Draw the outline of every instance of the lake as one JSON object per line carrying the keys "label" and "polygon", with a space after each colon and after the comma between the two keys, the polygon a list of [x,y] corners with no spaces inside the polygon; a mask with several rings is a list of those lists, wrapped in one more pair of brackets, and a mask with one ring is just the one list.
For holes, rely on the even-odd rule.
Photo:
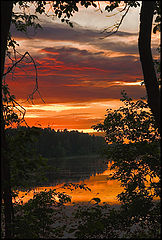
{"label": "lake", "polygon": [[[71,196],[72,203],[85,203],[91,201],[92,198],[96,197],[101,199],[101,202],[105,202],[109,204],[114,204],[119,203],[116,197],[122,190],[118,181],[112,180],[107,180],[108,175],[113,172],[110,169],[111,163],[105,164],[105,161],[101,157],[97,156],[81,156],[77,158],[74,157],[63,159],[59,161],[62,165],[57,165],[58,171],[52,183],[51,172],[50,174],[51,182],[48,186],[38,187],[33,188],[28,194],[27,193],[24,197],[25,192],[21,191],[19,193],[19,198],[24,196],[23,203],[27,202],[27,201],[34,196],[34,192],[38,192],[51,189],[55,189],[59,192],[64,192]],[[91,191],[80,189],[79,188],[72,191],[68,189],[64,189],[63,186],[65,183],[86,184],[87,187],[91,189]],[[85,157],[87,164],[85,167]],[[69,162],[74,163],[69,165]],[[82,166],[84,161],[84,167]]]}

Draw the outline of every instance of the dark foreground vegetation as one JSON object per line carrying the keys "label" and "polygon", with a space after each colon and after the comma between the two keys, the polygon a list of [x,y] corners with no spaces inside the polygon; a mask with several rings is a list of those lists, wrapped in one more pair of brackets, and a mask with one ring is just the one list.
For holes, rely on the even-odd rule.
{"label": "dark foreground vegetation", "polygon": [[[66,204],[71,202],[71,197],[65,194],[65,189],[59,192],[55,190],[45,191],[35,194],[34,198],[22,205],[20,201],[13,203],[14,217],[14,236],[18,239],[61,238],[72,237],[80,239],[102,238],[160,238],[161,234],[160,213],[160,175],[161,171],[160,162],[160,137],[157,129],[155,125],[154,118],[150,111],[146,102],[142,100],[134,101],[123,91],[121,100],[125,105],[114,111],[108,108],[106,117],[103,123],[98,124],[93,128],[105,132],[106,140],[109,144],[104,151],[107,161],[113,161],[111,167],[114,171],[109,177],[110,180],[115,179],[119,181],[124,189],[117,197],[121,204],[117,207],[111,207],[96,197],[90,202],[85,205],[66,206]],[[42,147],[43,158],[39,153],[39,143],[43,145],[42,140],[46,146],[48,136],[50,139],[49,144],[53,150],[56,143],[54,139],[60,140],[59,145],[63,147],[67,151],[72,143],[78,146],[78,142],[82,143],[86,140],[90,154],[94,145],[98,140],[97,146],[101,140],[100,148],[103,144],[102,139],[97,137],[86,135],[82,133],[65,131],[57,133],[50,129],[24,128],[19,128],[16,130],[7,129],[8,142],[10,151],[8,155],[10,159],[12,192],[13,197],[17,195],[15,189],[22,188],[30,189],[32,184],[42,182],[47,178],[48,162],[58,161],[56,157],[47,159],[45,154],[52,154],[51,149],[48,153],[48,148]],[[65,187],[73,189],[79,188],[85,191],[90,191],[89,187],[83,184],[67,183]],[[62,157],[63,162],[69,158],[75,166],[75,157],[66,158]],[[39,132],[46,137],[46,141],[40,138]],[[78,150],[76,146],[76,152],[72,150],[72,154],[76,154]],[[65,143],[65,138],[68,143],[68,149]],[[2,206],[2,221],[3,219],[3,208]],[[71,143],[70,139],[75,139]]]}
{"label": "dark foreground vegetation", "polygon": [[[160,238],[160,208],[159,203],[153,199],[160,197],[160,191],[161,165],[159,160],[160,150],[158,129],[160,133],[160,86],[161,78],[157,79],[151,52],[151,32],[155,33],[161,29],[161,16],[160,1],[138,1],[125,1],[122,10],[123,14],[119,23],[105,29],[106,33],[111,34],[117,32],[123,20],[130,8],[135,8],[141,5],[138,45],[141,64],[143,73],[143,77],[148,99],[148,106],[142,101],[132,102],[125,96],[125,108],[121,108],[113,112],[109,110],[106,118],[103,124],[100,124],[94,128],[105,132],[109,144],[113,143],[112,148],[107,148],[107,159],[115,161],[111,167],[115,170],[109,179],[118,179],[125,190],[117,196],[122,205],[117,209],[111,209],[106,205],[100,206],[100,199],[94,198],[95,204],[79,208],[74,216],[74,226],[69,225],[65,214],[61,214],[65,203],[70,201],[69,197],[62,193],[55,193],[55,191],[43,192],[35,196],[34,199],[23,205],[17,204],[12,205],[12,198],[15,189],[21,186],[26,187],[43,176],[45,168],[45,159],[32,149],[35,145],[33,141],[33,133],[29,132],[21,134],[14,139],[6,140],[5,127],[13,123],[21,123],[15,111],[19,105],[15,100],[15,97],[9,93],[6,82],[6,75],[10,73],[14,74],[14,69],[19,62],[28,55],[34,64],[34,62],[29,53],[25,52],[21,59],[17,60],[15,46],[18,45],[9,32],[11,22],[14,23],[17,30],[23,32],[27,32],[28,27],[40,27],[37,14],[47,14],[45,5],[47,1],[2,1],[2,7],[1,16],[2,28],[1,35],[2,39],[1,50],[1,83],[3,99],[3,103],[1,107],[1,121],[2,163],[1,167],[2,183],[1,187],[2,199],[2,226],[1,236],[9,239],[13,238],[17,239],[64,238],[63,230],[67,233],[73,233],[76,238],[118,238],[122,237],[127,238]],[[78,4],[86,8],[90,6],[97,7],[96,3],[92,1],[56,1],[50,7],[57,18],[73,27],[70,17],[75,13],[79,11]],[[120,6],[121,1],[111,1],[105,6],[105,11],[111,12]],[[5,55],[8,55],[13,65],[4,72]],[[28,99],[33,100],[33,95],[36,91],[39,93],[37,81],[33,92]],[[21,12],[14,12],[13,7],[18,2]],[[29,10],[29,2],[34,5],[34,16]],[[13,47],[14,58],[11,57],[9,47]],[[85,186],[76,186],[72,185],[72,187],[80,187],[84,190]],[[102,11],[98,0],[98,10]],[[149,104],[152,113],[151,115],[148,109]],[[57,194],[57,202],[55,197]]]}

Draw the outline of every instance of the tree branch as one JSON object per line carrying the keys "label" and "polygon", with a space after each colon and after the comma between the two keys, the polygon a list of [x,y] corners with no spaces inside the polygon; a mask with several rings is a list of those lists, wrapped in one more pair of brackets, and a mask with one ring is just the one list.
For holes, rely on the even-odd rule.
{"label": "tree branch", "polygon": [[[124,11],[126,9],[125,13],[123,14],[119,22],[112,26],[113,27],[109,27],[105,29],[104,29],[102,33],[106,32],[108,34],[104,37],[100,38],[101,39],[103,39],[112,35],[116,33],[119,29],[119,28],[121,25],[123,21],[129,10],[131,6],[129,6],[131,5],[127,6],[127,3],[124,8],[124,9],[121,10]],[[112,28],[112,30],[108,32],[106,31],[110,28]],[[115,28],[115,32],[114,30]]]}
{"label": "tree branch", "polygon": [[42,97],[39,91],[38,84],[38,74],[36,64],[33,58],[29,53],[30,52],[25,52],[19,60],[15,62],[12,66],[7,69],[7,71],[3,74],[3,78],[4,77],[14,69],[24,58],[28,55],[33,63],[35,70],[35,86],[32,93],[28,96],[27,101],[31,100],[33,103],[33,94],[34,96],[35,92],[39,92],[38,93],[42,101],[45,102]]}

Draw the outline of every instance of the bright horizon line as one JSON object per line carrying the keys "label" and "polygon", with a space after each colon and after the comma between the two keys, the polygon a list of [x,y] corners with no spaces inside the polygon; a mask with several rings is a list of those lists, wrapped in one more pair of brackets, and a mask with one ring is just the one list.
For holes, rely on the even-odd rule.
{"label": "bright horizon line", "polygon": [[51,126],[49,125],[46,127],[42,127],[43,129],[48,128],[54,129],[56,131],[60,130],[61,131],[65,130],[65,129],[70,132],[71,131],[76,131],[86,133],[95,133],[99,131],[92,129],[77,129],[65,128],[67,127],[63,128],[56,128],[52,127],[52,124]]}
{"label": "bright horizon line", "polygon": [[[31,126],[24,124],[26,125],[22,125],[19,127],[29,126],[31,128],[33,127],[45,129],[47,128],[51,128],[51,129],[56,131],[61,130],[59,131],[64,131],[65,129],[70,132],[72,131],[76,131],[86,133],[100,133],[96,130],[92,129],[83,129],[69,128],[63,127],[65,128],[54,128],[53,125],[41,126],[41,124],[38,124],[38,126],[35,125]],[[14,126],[10,126],[8,127],[14,128]]]}

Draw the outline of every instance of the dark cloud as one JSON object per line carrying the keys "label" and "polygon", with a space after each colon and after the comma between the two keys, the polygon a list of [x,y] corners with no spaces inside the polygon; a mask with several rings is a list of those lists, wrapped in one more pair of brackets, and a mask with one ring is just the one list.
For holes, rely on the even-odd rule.
{"label": "dark cloud", "polygon": [[138,54],[138,46],[137,42],[133,41],[135,42],[129,42],[119,41],[119,40],[115,42],[115,41],[108,40],[108,42],[100,42],[98,45],[96,42],[96,47],[97,45],[100,49],[105,50],[109,50],[120,53],[131,54],[129,55],[134,54]]}
{"label": "dark cloud", "polygon": [[[115,82],[136,82],[137,78],[141,78],[142,73],[139,61],[133,54],[137,53],[137,46],[133,43],[124,43],[118,39],[118,42],[113,42],[111,37],[107,40],[98,40],[101,35],[99,31],[77,28],[71,28],[66,25],[55,24],[51,26],[44,27],[44,30],[38,30],[36,34],[32,36],[32,39],[49,39],[55,41],[74,41],[79,43],[86,42],[96,47],[96,51],[93,51],[88,48],[86,49],[79,49],[75,47],[48,47],[41,49],[41,41],[37,53],[34,57],[37,65],[39,81],[39,89],[44,99],[48,102],[54,103],[65,102],[78,102],[97,101],[99,100],[104,101],[108,99],[119,99],[121,90],[126,89],[131,96],[139,97],[144,95],[144,88],[137,86],[121,86]],[[16,81],[19,86],[18,88],[9,80],[10,85],[14,90],[15,95],[20,98],[25,97],[32,92],[35,79],[35,75],[33,66],[22,62],[23,71],[19,68],[16,76],[17,80]],[[15,31],[12,25],[11,30],[14,37],[21,38],[28,38],[23,33]],[[123,53],[126,55],[113,57],[105,54],[105,50],[110,50],[116,53]],[[125,37],[131,36],[136,34],[124,32],[118,32],[115,36]],[[28,35],[32,35],[31,30]],[[25,78],[27,81],[23,82]]]}
{"label": "dark cloud", "polygon": [[[82,87],[68,87],[58,88],[60,87],[50,88],[46,87],[44,88],[40,88],[42,94],[45,98],[47,102],[51,102],[60,103],[60,102],[64,103],[69,102],[87,102],[100,101],[104,101],[108,100],[115,99],[117,100],[121,98],[121,91],[125,89],[128,94],[128,95],[136,99],[146,95],[144,87],[138,86],[111,86],[106,88],[88,87],[90,88]],[[50,96],[52,97],[50,101]]]}
{"label": "dark cloud", "polygon": [[[141,70],[141,66],[139,60],[136,59],[136,57],[130,55],[126,56],[113,57],[105,55],[104,51],[94,52],[86,50],[81,50],[76,48],[68,47],[57,48],[53,47],[41,49],[45,54],[34,57],[37,65],[39,76],[43,79],[48,77],[48,82],[53,81],[56,85],[58,81],[63,84],[64,80],[66,84],[75,83],[75,79],[80,84],[81,81],[89,80],[94,82],[97,81],[104,81],[108,82],[115,81],[135,81],[135,77],[140,77],[142,73]],[[33,64],[26,64],[23,62],[20,64],[21,68],[17,68],[17,72],[19,76],[24,77],[24,72],[26,73],[26,77],[34,74],[34,68]],[[23,69],[23,71],[20,70]]]}
{"label": "dark cloud", "polygon": [[[41,55],[36,61],[38,70],[39,89],[43,97],[49,101],[60,102],[60,101],[64,102],[68,101],[75,102],[81,102],[97,100],[115,99],[120,98],[120,91],[123,89],[133,89],[135,93],[138,88],[138,92],[136,95],[142,96],[143,90],[140,86],[121,86],[115,82],[135,82],[142,76],[139,62],[136,62],[134,56],[125,56],[112,58],[108,56],[105,56],[103,51],[98,52],[98,53],[86,50],[81,50],[73,47],[51,48],[48,47],[42,50],[45,54]],[[16,83],[19,88],[16,87],[15,83],[10,81],[11,87],[13,86],[16,96],[26,96],[32,92],[35,80],[35,73],[32,64],[25,64],[22,61],[23,69],[22,71],[19,67],[15,73]]]}
{"label": "dark cloud", "polygon": [[[67,41],[86,42],[90,42],[95,39],[98,39],[106,36],[102,32],[98,30],[94,30],[86,29],[76,26],[72,28],[65,24],[61,24],[55,23],[53,25],[47,26],[43,25],[43,29],[38,29],[34,31],[32,28],[29,28],[27,34],[21,32],[16,30],[14,25],[12,23],[10,30],[13,37],[18,38],[32,38],[45,39],[57,41]],[[119,31],[115,35],[121,37],[126,37],[134,35],[136,35],[136,33],[123,32]]]}
{"label": "dark cloud", "polygon": [[[14,26],[11,24],[11,34],[16,41],[26,39],[25,43],[28,47],[37,66],[38,74],[38,81],[39,91],[46,104],[62,103],[80,106],[88,106],[88,103],[99,102],[113,100],[119,100],[121,97],[121,91],[126,90],[127,94],[134,99],[138,99],[146,95],[145,87],[137,85],[124,85],[125,82],[129,83],[133,83],[142,78],[142,73],[141,66],[138,55],[137,40],[137,33],[122,32],[118,31],[116,34],[106,38],[101,38],[106,35],[97,30],[87,29],[82,28],[76,25],[72,29],[68,25],[55,23],[52,25],[44,25],[43,30],[39,29],[35,32],[30,28],[27,34],[16,31]],[[92,109],[90,104],[90,109],[84,109],[85,113],[80,109],[63,112],[54,116],[50,111],[38,110],[39,120],[47,125],[48,123],[58,127],[62,126],[68,128],[88,128],[102,120],[100,110],[92,114]],[[35,69],[33,63],[26,62],[25,58],[15,69],[15,81],[12,80],[12,73],[7,76],[6,80],[10,87],[11,93],[15,95],[17,99],[27,99],[28,95],[32,93],[35,86]],[[34,104],[44,104],[40,98],[39,93],[34,94]],[[37,110],[30,109],[30,114],[36,114]],[[34,122],[39,121],[35,118],[28,118]],[[44,40],[51,40],[50,43]],[[22,51],[25,51],[22,45]]]}
{"label": "dark cloud", "polygon": [[[29,28],[27,33],[26,34],[22,32],[16,30],[14,25],[12,23],[10,31],[14,38],[33,39],[41,39],[57,41],[68,41],[72,42],[85,43],[93,45],[102,50],[110,50],[116,52],[130,54],[138,54],[138,46],[137,42],[138,37],[138,33],[133,33],[121,31],[119,31],[113,35],[108,37],[100,31],[99,30],[85,29],[77,26],[77,25],[72,28],[65,24],[54,23],[54,24],[49,26],[44,25],[42,29],[38,29],[35,31],[31,28]],[[136,36],[136,41],[128,42],[121,41],[123,37],[129,37],[132,36]],[[153,54],[157,55],[156,48],[156,46],[152,46],[153,48]],[[113,42],[112,37],[116,36],[118,40]]]}
{"label": "dark cloud", "polygon": [[[112,77],[113,79],[116,75],[118,78],[121,74],[121,79],[117,79],[123,81],[125,80],[123,79],[122,78],[122,74],[127,75],[136,76],[141,73],[141,67],[139,63],[140,62],[136,60],[136,57],[130,55],[128,56],[121,56],[112,58],[111,56],[105,56],[103,51],[98,52],[97,54],[86,50],[80,50],[76,48],[71,48],[65,47],[61,48],[48,48],[42,49],[47,53],[49,60],[53,59],[53,58],[62,63],[62,67],[64,65],[69,66],[69,73],[71,73],[71,71],[70,67],[73,67],[72,66],[78,70],[82,71],[82,74],[87,73],[88,70],[89,77],[94,75],[95,78],[96,74],[100,74],[100,78],[102,79],[104,74],[104,78],[110,79]],[[64,68],[62,68],[62,73],[64,73]],[[57,55],[53,55],[53,53],[57,53]],[[66,70],[66,74],[68,74],[67,68]]]}
{"label": "dark cloud", "polygon": [[[64,103],[69,102],[78,103],[98,101],[104,101],[112,99],[120,99],[121,95],[120,96],[121,90],[125,89],[129,95],[134,98],[138,98],[142,96],[146,95],[144,87],[138,86],[131,86],[115,84],[116,77],[115,77],[109,78],[109,75],[105,76],[101,76],[105,79],[101,81],[100,76],[96,76],[95,71],[92,77],[89,73],[90,76],[87,75],[87,79],[85,81],[84,75],[82,78],[77,75],[73,78],[66,76],[67,77],[55,75],[57,76],[50,75],[52,76],[39,76],[38,80],[39,82],[39,90],[42,96],[46,103]],[[34,89],[35,81],[34,77],[30,78],[20,77],[20,76],[16,78],[16,81],[7,81],[9,85],[11,91],[17,98],[21,98],[26,99],[28,95],[32,93],[33,89]],[[123,74],[119,76],[118,80],[121,79],[124,81],[132,80],[131,75],[127,76]],[[39,94],[35,94],[35,99],[39,99]],[[23,80],[26,79],[26,81]]]}

